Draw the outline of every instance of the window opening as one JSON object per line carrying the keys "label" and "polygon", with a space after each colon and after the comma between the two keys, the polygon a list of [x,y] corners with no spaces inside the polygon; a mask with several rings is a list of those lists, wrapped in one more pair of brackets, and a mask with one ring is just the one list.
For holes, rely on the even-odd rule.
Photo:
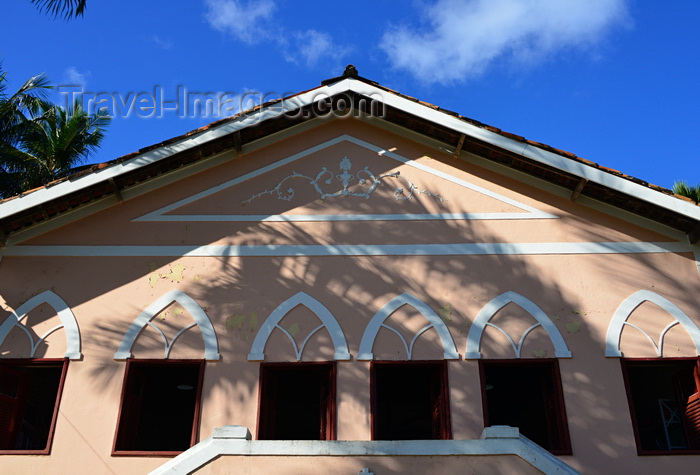
{"label": "window opening", "polygon": [[641,454],[700,452],[700,410],[698,364],[696,359],[636,360],[621,360],[626,383],[628,397],[638,451]]}
{"label": "window opening", "polygon": [[199,402],[201,395],[204,361],[166,361],[149,362],[129,360],[127,364],[114,452],[156,452],[160,453],[179,452],[186,450],[195,443],[199,416]]}
{"label": "window opening", "polygon": [[8,361],[0,361],[0,453],[49,453],[58,409],[65,372],[69,360],[62,360]]}
{"label": "window opening", "polygon": [[449,439],[451,434],[446,363],[442,362],[410,362],[394,363],[374,362],[371,367],[372,393],[372,428],[374,440],[416,440]]}
{"label": "window opening", "polygon": [[543,361],[514,360],[502,361],[482,361],[481,366],[485,426],[506,425],[519,428],[520,433],[554,454],[571,454],[571,448],[557,360]]}
{"label": "window opening", "polygon": [[284,364],[267,363],[261,365],[260,386],[260,405],[258,427],[258,439],[265,440],[335,440],[335,363],[306,363]]}

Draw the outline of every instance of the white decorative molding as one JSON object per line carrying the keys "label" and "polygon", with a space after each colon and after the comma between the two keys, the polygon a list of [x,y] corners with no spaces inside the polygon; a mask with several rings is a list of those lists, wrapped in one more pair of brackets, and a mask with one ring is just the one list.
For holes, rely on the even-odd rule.
{"label": "white decorative molding", "polygon": [[[344,333],[332,313],[320,302],[303,291],[298,293],[281,303],[266,319],[258,331],[248,356],[248,361],[265,361],[264,348],[273,330],[278,329],[288,337],[293,347],[297,361],[300,361],[306,344],[313,335],[325,326],[334,344],[334,360],[347,360],[351,359]],[[321,324],[310,332],[298,348],[293,336],[278,323],[293,309],[299,305],[303,305],[311,311],[321,320]]]}
{"label": "white decorative molding", "polygon": [[[321,200],[331,197],[361,197],[368,200],[380,184],[389,184],[388,177],[399,181],[399,185],[395,187],[393,193],[395,200],[399,201],[412,199],[415,193],[433,196],[442,202],[443,198],[438,194],[419,189],[407,178],[401,176],[399,171],[376,176],[367,166],[353,174],[351,161],[346,155],[339,163],[340,174],[336,175],[323,166],[314,178],[294,171],[289,176],[285,177],[273,188],[253,195],[242,203],[249,203],[266,194],[277,195],[277,199],[292,201],[296,191],[290,185],[284,185],[293,179],[304,179],[318,193]],[[333,186],[335,178],[342,186],[342,190],[328,192],[323,189],[324,185]],[[365,186],[364,191],[351,191],[349,187],[356,184]],[[402,181],[404,186],[400,185]]]}
{"label": "white decorative molding", "polygon": [[[517,456],[542,473],[552,475],[575,475],[580,473],[554,455],[521,434],[518,429],[507,426],[494,426],[484,428],[480,438],[467,440],[412,440],[390,441],[344,441],[292,440],[251,440],[251,432],[244,426],[225,426],[214,429],[212,435],[153,470],[150,475],[170,475],[192,473],[221,456],[268,457],[274,456],[299,457],[361,457],[363,464],[372,462],[371,456],[381,459],[388,457],[423,456],[433,457],[465,457],[464,466],[469,467],[469,457],[492,455]],[[435,472],[439,473],[440,459],[435,461]]]}
{"label": "white decorative molding", "polygon": [[[182,222],[205,221],[326,221],[387,220],[462,219],[466,220],[481,219],[558,219],[558,217],[461,179],[349,135],[345,134],[277,161],[271,164],[196,194],[134,219],[133,221],[175,221]],[[351,215],[188,215],[167,214],[179,208],[276,169],[342,142],[349,142],[378,154],[427,173],[502,202],[523,211],[512,213],[450,213]],[[286,178],[297,176],[312,180],[316,180],[301,174],[293,174]],[[339,194],[343,195],[351,194],[345,187]],[[259,194],[274,193],[276,187]],[[349,183],[349,175],[340,181]],[[322,170],[316,179],[326,174]]]}
{"label": "white decorative molding", "polygon": [[[432,327],[436,330],[443,346],[444,354],[444,359],[451,360],[459,359],[459,355],[451,335],[441,318],[425,303],[409,293],[402,293],[389,301],[375,314],[367,325],[362,338],[357,359],[362,360],[374,360],[373,348],[376,337],[381,328],[385,328],[395,333],[401,339],[407,354],[407,360],[411,360],[414,345],[418,338]],[[384,323],[391,314],[403,305],[410,305],[428,320],[429,324],[416,333],[409,344],[401,333]]]}
{"label": "white decorative molding", "polygon": [[[688,333],[696,348],[696,353],[700,356],[700,331],[693,321],[677,306],[665,298],[654,292],[647,290],[639,290],[627,298],[616,310],[610,322],[606,337],[606,357],[622,357],[620,347],[622,332],[625,326],[629,326],[643,333],[654,347],[658,357],[663,357],[663,344],[665,336],[670,329],[680,323]],[[626,322],[632,313],[642,304],[647,301],[655,304],[671,315],[675,320],[668,325],[660,332],[658,346],[648,333],[636,325]]]}
{"label": "white decorative molding", "polygon": [[[26,334],[29,339],[31,347],[30,357],[33,358],[38,347],[49,335],[61,328],[64,328],[66,339],[66,350],[65,357],[75,360],[81,359],[81,338],[76,318],[64,300],[52,291],[47,290],[33,297],[26,301],[10,314],[0,327],[0,344],[1,346],[12,329],[16,327],[22,330]],[[35,342],[29,330],[21,322],[26,317],[29,312],[43,303],[50,305],[56,312],[62,323],[50,329]]]}
{"label": "white decorative molding", "polygon": [[481,255],[558,255],[581,254],[636,254],[692,252],[691,244],[676,242],[576,242],[510,243],[498,243],[413,244],[401,245],[344,245],[209,245],[199,246],[175,245],[131,246],[108,245],[82,246],[60,246],[25,245],[8,247],[2,251],[5,256],[114,257],[156,256],[171,257],[276,257],[299,256],[396,256]]}
{"label": "white decorative molding", "polygon": [[[542,326],[547,333],[555,349],[555,356],[559,358],[571,358],[571,353],[559,331],[547,314],[529,299],[513,291],[508,291],[496,297],[486,304],[477,315],[470,329],[467,340],[465,359],[481,359],[480,349],[481,339],[486,326],[493,327],[505,335],[514,351],[516,358],[520,358],[522,346],[527,335],[537,327]],[[506,331],[490,322],[494,315],[509,303],[515,303],[529,313],[537,322],[524,331],[517,345]]]}
{"label": "white decorative molding", "polygon": [[[177,290],[172,290],[159,298],[139,315],[131,325],[125,334],[114,357],[115,360],[124,360],[134,357],[131,352],[133,345],[143,328],[149,326],[157,331],[161,337],[165,346],[164,358],[168,359],[173,345],[184,332],[196,325],[198,326],[203,338],[206,360],[219,360],[218,343],[216,333],[210,319],[202,307],[184,292]],[[177,332],[170,342],[162,331],[152,320],[163,310],[175,301],[179,304],[193,317],[194,321]]]}

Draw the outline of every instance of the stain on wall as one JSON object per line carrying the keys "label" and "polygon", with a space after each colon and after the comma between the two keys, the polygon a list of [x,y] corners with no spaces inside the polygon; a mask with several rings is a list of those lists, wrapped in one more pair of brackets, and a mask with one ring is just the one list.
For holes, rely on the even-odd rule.
{"label": "stain on wall", "polygon": [[580,321],[577,321],[574,320],[567,322],[565,326],[567,331],[570,333],[576,333],[580,331],[582,326]]}
{"label": "stain on wall", "polygon": [[[161,273],[153,272],[156,268],[157,264],[154,262],[149,262],[149,268],[153,273],[149,277],[149,284],[153,289],[159,280],[169,280],[174,283],[179,283],[184,280],[184,276],[185,264],[176,264],[169,267],[169,272],[165,273]],[[196,281],[199,277],[195,276]]]}
{"label": "stain on wall", "polygon": [[450,303],[446,304],[438,310],[438,314],[442,320],[446,323],[450,322],[452,317],[452,308]]}

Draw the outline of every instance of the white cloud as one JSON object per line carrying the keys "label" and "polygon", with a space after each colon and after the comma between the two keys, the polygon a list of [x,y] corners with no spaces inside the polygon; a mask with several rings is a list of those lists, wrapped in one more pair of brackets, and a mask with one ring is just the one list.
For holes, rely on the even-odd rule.
{"label": "white cloud", "polygon": [[380,46],[388,55],[394,67],[407,70],[420,79],[429,82],[449,83],[480,75],[494,60],[502,60],[531,63],[544,60],[548,55],[568,49],[589,47],[597,42],[614,26],[626,23],[628,19],[626,0],[441,0],[424,8],[430,27],[427,31],[419,31],[414,27],[394,27],[383,35]]}
{"label": "white cloud", "polygon": [[272,21],[277,6],[274,0],[261,0],[257,2],[238,0],[205,0],[206,7],[205,18],[209,25],[214,29],[231,35],[235,38],[249,44],[268,42],[277,45],[284,55],[285,59],[289,62],[308,67],[313,67],[323,62],[331,62],[335,68],[340,60],[351,51],[351,47],[346,47],[336,44],[330,34],[313,29],[309,29],[304,31],[287,29]]}
{"label": "white cloud", "polygon": [[63,82],[67,85],[77,85],[81,86],[85,88],[87,84],[87,79],[91,74],[89,71],[85,73],[81,73],[74,67],[68,67],[64,72],[64,80]]}
{"label": "white cloud", "polygon": [[335,64],[346,55],[350,50],[350,48],[341,46],[334,43],[332,38],[329,34],[312,29],[304,32],[295,32],[292,36],[291,46],[293,50],[291,54],[287,54],[287,60],[297,64],[302,63],[308,67],[312,67],[318,64],[322,61],[330,61]]}
{"label": "white cloud", "polygon": [[206,0],[206,7],[205,18],[211,27],[219,31],[227,33],[248,44],[253,44],[270,37],[270,20],[276,8],[275,2],[271,0],[248,1],[234,0]]}
{"label": "white cloud", "polygon": [[162,49],[167,50],[172,48],[172,42],[168,41],[169,40],[164,39],[157,35],[153,35],[152,38],[153,42]]}

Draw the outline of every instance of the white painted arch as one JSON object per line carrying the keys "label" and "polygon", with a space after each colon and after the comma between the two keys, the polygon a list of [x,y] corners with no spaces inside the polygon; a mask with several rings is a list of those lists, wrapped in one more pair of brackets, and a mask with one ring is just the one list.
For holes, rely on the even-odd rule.
{"label": "white painted arch", "polygon": [[[299,292],[280,304],[267,318],[257,333],[248,357],[248,361],[264,361],[265,357],[264,351],[267,341],[272,333],[276,328],[282,331],[290,340],[294,349],[296,358],[300,361],[306,344],[313,335],[321,329],[325,327],[329,333],[335,348],[334,360],[347,360],[351,359],[344,333],[332,313],[320,302],[304,292]],[[302,343],[299,349],[295,340],[289,332],[279,325],[284,316],[298,305],[303,305],[315,314],[321,321],[321,325],[310,332]]]}
{"label": "white painted arch", "polygon": [[[545,312],[530,300],[514,291],[507,291],[493,299],[484,306],[477,315],[468,335],[465,355],[465,359],[481,359],[480,345],[484,330],[487,325],[495,328],[502,332],[509,340],[517,358],[519,358],[523,343],[528,334],[537,327],[542,326],[547,333],[555,349],[555,356],[561,358],[570,358],[571,354],[560,332]],[[517,345],[504,330],[489,322],[495,314],[509,303],[515,303],[529,313],[538,322],[526,330],[521,337]]]}
{"label": "white painted arch", "polygon": [[[625,325],[632,327],[643,333],[655,348],[658,357],[662,357],[663,351],[663,341],[666,333],[673,327],[680,323],[689,334],[696,347],[696,353],[700,356],[700,331],[693,321],[677,306],[657,293],[647,290],[639,290],[623,301],[614,314],[609,325],[606,337],[606,357],[623,357],[620,349],[621,337]],[[662,330],[659,336],[659,344],[657,345],[647,332],[637,326],[626,321],[640,305],[647,301],[655,304],[671,315],[675,320]]]}
{"label": "white painted arch", "polygon": [[[214,328],[207,314],[197,302],[185,293],[178,290],[172,290],[162,296],[141,313],[134,321],[125,334],[114,357],[115,360],[125,360],[133,357],[131,350],[136,339],[144,327],[148,325],[155,329],[160,335],[163,341],[165,349],[164,359],[169,358],[172,347],[179,337],[187,330],[195,325],[199,327],[204,342],[205,360],[219,360],[218,343]],[[151,320],[174,301],[180,304],[193,317],[194,322],[184,327],[173,337],[169,343],[165,335]]]}
{"label": "white painted arch", "polygon": [[[31,346],[30,358],[33,358],[38,347],[50,334],[64,327],[66,338],[66,350],[65,357],[75,360],[81,359],[81,339],[77,321],[73,313],[65,301],[52,291],[47,290],[26,301],[10,314],[0,327],[0,346],[14,327],[21,329],[28,336]],[[55,310],[61,321],[61,325],[58,325],[50,329],[35,342],[31,334],[22,322],[29,312],[40,305],[45,303],[48,304]]]}
{"label": "white painted arch", "polygon": [[[385,328],[397,334],[403,343],[407,353],[407,359],[411,361],[413,347],[418,338],[429,329],[434,328],[437,332],[443,346],[444,354],[444,359],[453,360],[460,358],[451,335],[441,318],[425,303],[409,293],[403,293],[388,301],[372,318],[366,328],[362,338],[357,360],[373,360],[374,356],[372,352],[376,336],[381,328]],[[410,344],[406,342],[402,335],[394,329],[383,323],[395,310],[404,305],[410,305],[420,312],[428,321],[428,325],[417,332]]]}

